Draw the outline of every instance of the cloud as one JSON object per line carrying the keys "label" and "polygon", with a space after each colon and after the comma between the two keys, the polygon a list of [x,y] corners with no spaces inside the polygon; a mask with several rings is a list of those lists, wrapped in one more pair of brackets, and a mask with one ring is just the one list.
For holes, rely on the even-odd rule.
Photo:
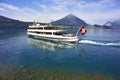
{"label": "cloud", "polygon": [[18,11],[21,10],[17,7],[9,4],[4,3],[0,3],[0,6],[4,8],[10,9],[11,10]]}
{"label": "cloud", "polygon": [[101,11],[110,10],[108,9],[112,7],[116,5],[115,4],[113,0],[106,0],[94,1],[90,2],[83,0],[85,1],[81,0],[44,0],[44,2],[36,2],[38,1],[33,2],[35,5],[40,7],[40,9],[41,7],[43,12],[55,13],[59,13],[74,12],[79,11],[84,12]]}
{"label": "cloud", "polygon": [[0,6],[0,11],[5,11],[5,9],[1,7]]}
{"label": "cloud", "polygon": [[[19,19],[25,21],[32,21],[36,19],[42,22],[50,22],[51,18],[53,20],[57,20],[71,13],[75,14],[75,15],[84,20],[88,23],[92,23],[92,24],[96,23],[101,24],[105,23],[105,22],[114,18],[118,18],[120,13],[120,9],[114,8],[113,10],[112,7],[116,7],[116,4],[112,1],[114,0],[104,0],[96,1],[92,2],[94,1],[89,2],[81,0],[77,1],[79,0],[46,0],[39,2],[35,1],[31,3],[36,7],[37,7],[37,9],[33,9],[28,6],[26,7],[22,7],[22,8],[9,4],[4,3],[0,3],[0,8],[1,14],[9,16],[12,18]],[[5,10],[6,12],[2,11]]]}
{"label": "cloud", "polygon": [[41,8],[45,9],[47,6],[43,4],[39,3],[41,2],[33,1],[32,4],[35,5],[39,6]]}
{"label": "cloud", "polygon": [[81,10],[85,11],[85,9],[87,13],[87,10],[92,11],[99,11],[103,10],[103,11],[114,6],[115,5],[113,1],[111,0],[101,0],[99,1],[92,2],[82,1],[74,2],[73,6],[74,5],[75,5],[74,8],[78,9],[76,10]]}
{"label": "cloud", "polygon": [[96,12],[98,11],[89,13],[85,12],[87,13],[83,12],[79,13],[81,12],[75,12],[75,16],[76,15],[80,18],[84,20],[89,23],[94,24],[103,24],[107,21],[116,20],[114,19],[119,19],[120,17],[120,10],[111,10],[107,12]]}
{"label": "cloud", "polygon": [[47,7],[44,5],[40,5],[41,8],[45,9]]}
{"label": "cloud", "polygon": [[4,3],[0,3],[0,7],[1,15],[4,15],[14,19],[17,19],[25,21],[31,21],[36,18],[37,15],[37,17],[41,14],[35,10],[28,8],[29,7],[20,8],[16,6],[9,4]]}

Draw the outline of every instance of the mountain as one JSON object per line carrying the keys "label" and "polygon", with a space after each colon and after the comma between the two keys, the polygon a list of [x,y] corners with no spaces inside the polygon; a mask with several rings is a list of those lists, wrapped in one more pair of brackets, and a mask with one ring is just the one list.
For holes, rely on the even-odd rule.
{"label": "mountain", "polygon": [[18,20],[16,20],[5,17],[1,15],[0,16],[0,23],[9,22],[21,22]]}
{"label": "mountain", "polygon": [[100,25],[96,24],[92,25],[95,27],[93,28],[105,29],[110,29],[111,27]]}
{"label": "mountain", "polygon": [[120,20],[117,20],[112,22],[110,21],[106,22],[103,26],[114,28],[120,28]]}
{"label": "mountain", "polygon": [[0,16],[0,28],[4,29],[5,28],[27,28],[30,23],[31,22],[25,22],[17,20],[16,20],[2,16],[1,14]]}
{"label": "mountain", "polygon": [[61,19],[56,21],[51,22],[51,24],[58,25],[62,25],[75,26],[81,26],[82,24],[87,25],[87,23],[79,18],[73,15],[74,14],[70,14]]}

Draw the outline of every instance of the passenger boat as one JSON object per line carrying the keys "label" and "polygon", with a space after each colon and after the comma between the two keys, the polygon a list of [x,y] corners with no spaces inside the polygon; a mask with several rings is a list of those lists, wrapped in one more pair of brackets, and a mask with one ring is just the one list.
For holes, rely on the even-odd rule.
{"label": "passenger boat", "polygon": [[60,29],[58,27],[54,27],[54,26],[47,24],[43,24],[45,25],[38,23],[34,23],[31,25],[29,25],[27,32],[28,35],[34,36],[38,38],[45,39],[47,39],[57,41],[71,42],[75,42],[79,41],[79,40],[78,36],[77,36],[80,30],[81,30],[82,35],[83,34],[87,31],[86,30],[83,25],[82,27],[81,27],[76,34],[66,34],[66,30]]}

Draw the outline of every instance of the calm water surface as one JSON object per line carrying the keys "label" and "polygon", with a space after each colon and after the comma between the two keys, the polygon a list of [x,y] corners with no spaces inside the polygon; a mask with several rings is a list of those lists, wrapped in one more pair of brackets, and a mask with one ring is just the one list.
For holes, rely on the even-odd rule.
{"label": "calm water surface", "polygon": [[109,29],[89,29],[88,31],[87,29],[87,34],[83,36],[80,35],[79,37],[81,40],[77,43],[61,43],[48,41],[40,40],[35,38],[29,37],[27,37],[26,32],[27,31],[15,30],[0,30],[0,80],[120,80],[120,30],[113,29],[115,30]]}

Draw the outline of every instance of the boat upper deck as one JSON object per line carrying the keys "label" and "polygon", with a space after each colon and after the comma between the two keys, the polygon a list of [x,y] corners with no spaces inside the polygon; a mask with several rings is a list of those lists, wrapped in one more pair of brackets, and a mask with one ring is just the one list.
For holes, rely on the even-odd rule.
{"label": "boat upper deck", "polygon": [[48,24],[43,25],[42,23],[42,25],[37,23],[36,24],[30,25],[29,25],[28,29],[38,29],[51,30],[63,30],[59,28],[51,25],[50,24],[46,25]]}

